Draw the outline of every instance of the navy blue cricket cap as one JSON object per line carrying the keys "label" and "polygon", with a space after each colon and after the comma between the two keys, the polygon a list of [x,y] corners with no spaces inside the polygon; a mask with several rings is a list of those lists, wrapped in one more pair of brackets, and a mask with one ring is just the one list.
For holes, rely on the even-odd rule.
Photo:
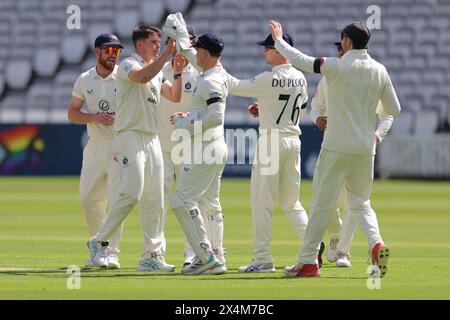
{"label": "navy blue cricket cap", "polygon": [[[262,41],[256,43],[259,45],[261,45],[265,47],[274,48],[275,42],[273,39],[271,34],[270,34]],[[283,34],[283,40],[285,40],[289,45],[293,47],[294,45],[293,37],[287,32],[284,31]]]}
{"label": "navy blue cricket cap", "polygon": [[198,48],[202,48],[206,50],[212,54],[219,54],[223,51],[224,45],[223,40],[219,37],[216,35],[212,33],[205,33],[198,38],[196,43],[192,47]]}
{"label": "navy blue cricket cap", "polygon": [[369,41],[371,34],[370,30],[360,22],[353,22],[345,27],[341,32],[341,39],[345,36],[349,37],[353,42],[354,47],[362,47],[366,46]]}
{"label": "navy blue cricket cap", "polygon": [[94,45],[96,48],[104,46],[118,46],[123,49],[124,47],[122,46],[118,37],[112,34],[105,33],[100,35],[95,39],[95,45]]}

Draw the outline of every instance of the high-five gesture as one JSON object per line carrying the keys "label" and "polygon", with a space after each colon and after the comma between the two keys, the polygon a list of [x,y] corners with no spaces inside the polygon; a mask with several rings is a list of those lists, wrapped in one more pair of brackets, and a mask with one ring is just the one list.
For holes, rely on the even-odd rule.
{"label": "high-five gesture", "polygon": [[283,32],[282,25],[278,22],[274,20],[270,20],[269,25],[272,34],[272,38],[273,38],[275,42],[277,39],[281,39],[283,35]]}

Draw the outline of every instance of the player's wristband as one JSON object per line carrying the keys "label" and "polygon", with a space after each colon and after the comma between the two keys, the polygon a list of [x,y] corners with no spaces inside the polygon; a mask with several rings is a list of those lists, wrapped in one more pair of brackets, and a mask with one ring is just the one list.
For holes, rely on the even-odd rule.
{"label": "player's wristband", "polygon": [[173,75],[174,79],[175,80],[181,77],[182,75],[182,73],[178,73],[180,74],[175,74]]}

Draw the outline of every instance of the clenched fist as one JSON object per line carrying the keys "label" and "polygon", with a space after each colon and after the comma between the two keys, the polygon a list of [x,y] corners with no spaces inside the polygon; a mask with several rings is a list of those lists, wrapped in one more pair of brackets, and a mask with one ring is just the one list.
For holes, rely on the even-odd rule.
{"label": "clenched fist", "polygon": [[252,117],[257,118],[259,117],[259,112],[258,103],[256,102],[254,102],[248,106],[248,111]]}

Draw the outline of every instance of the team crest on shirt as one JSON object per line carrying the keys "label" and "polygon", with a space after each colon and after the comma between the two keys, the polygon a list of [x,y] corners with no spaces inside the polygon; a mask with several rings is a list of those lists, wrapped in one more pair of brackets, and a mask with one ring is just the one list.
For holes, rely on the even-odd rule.
{"label": "team crest on shirt", "polygon": [[185,89],[188,90],[190,90],[192,87],[191,83],[189,82],[188,81],[185,85]]}
{"label": "team crest on shirt", "polygon": [[128,167],[129,165],[129,161],[127,157],[125,156],[122,161],[123,167]]}
{"label": "team crest on shirt", "polygon": [[100,110],[105,111],[109,110],[110,106],[108,101],[103,99],[104,100],[100,100],[98,106]]}

